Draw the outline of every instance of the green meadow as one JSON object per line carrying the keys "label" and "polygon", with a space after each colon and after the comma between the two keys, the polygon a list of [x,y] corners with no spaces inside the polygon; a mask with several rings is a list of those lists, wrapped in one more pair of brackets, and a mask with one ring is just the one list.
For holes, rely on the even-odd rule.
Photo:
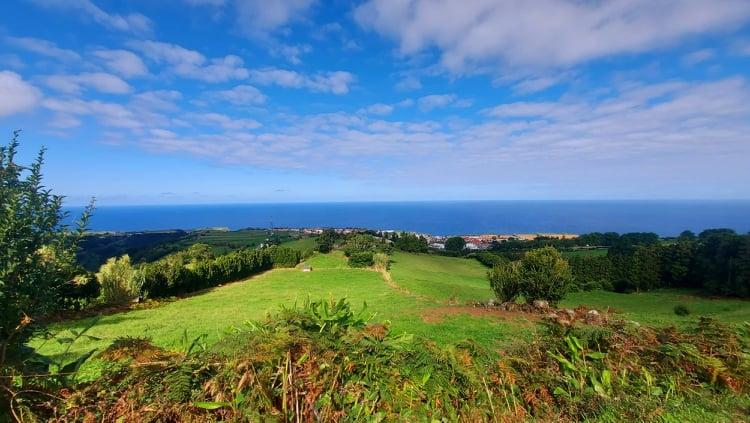
{"label": "green meadow", "polygon": [[[482,312],[464,305],[470,300],[488,300],[493,296],[485,277],[486,268],[474,260],[421,254],[395,253],[389,273],[381,273],[373,270],[349,268],[342,253],[337,251],[329,254],[317,254],[307,260],[313,271],[303,273],[301,265],[294,269],[276,269],[245,280],[227,284],[183,298],[167,301],[153,308],[139,309],[102,316],[88,334],[99,339],[80,339],[72,346],[71,355],[95,349],[102,350],[119,337],[148,337],[154,344],[171,349],[181,349],[185,333],[190,340],[203,334],[207,344],[213,344],[232,328],[242,326],[247,320],[258,320],[282,306],[290,306],[308,299],[347,297],[357,308],[365,305],[376,321],[387,321],[395,331],[423,336],[439,344],[450,344],[467,338],[493,350],[534,336],[535,325],[522,316],[506,316]],[[750,303],[741,300],[707,299],[682,290],[664,290],[638,294],[623,294],[601,291],[570,293],[560,306],[573,308],[582,305],[612,312],[619,318],[657,325],[682,325],[702,315],[715,317],[725,322],[736,323],[750,320]],[[53,340],[35,339],[30,344],[45,355],[58,356],[65,348]],[[60,334],[85,327],[92,318],[50,324],[50,332]],[[692,313],[687,316],[676,316],[673,311],[676,304],[684,304]],[[95,360],[86,366],[96,367]]]}

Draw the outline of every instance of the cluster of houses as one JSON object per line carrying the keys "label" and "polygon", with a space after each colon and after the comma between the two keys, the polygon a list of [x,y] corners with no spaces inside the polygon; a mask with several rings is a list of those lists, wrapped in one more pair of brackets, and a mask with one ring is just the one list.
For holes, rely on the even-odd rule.
{"label": "cluster of houses", "polygon": [[[579,237],[575,234],[563,233],[519,233],[517,234],[493,234],[471,235],[460,235],[466,243],[465,248],[471,250],[485,250],[490,248],[494,242],[503,242],[511,240],[528,241],[541,237],[557,239],[571,239]],[[436,236],[428,235],[426,237],[431,248],[438,249],[445,249],[445,241],[450,237],[444,236]]]}
{"label": "cluster of houses", "polygon": [[[557,239],[571,239],[579,237],[575,234],[565,233],[517,233],[513,234],[492,234],[470,235],[459,235],[465,240],[466,244],[465,248],[471,250],[482,250],[489,249],[494,242],[503,242],[511,240],[528,241],[541,237]],[[423,237],[428,241],[430,248],[437,249],[445,249],[445,243],[449,236],[436,235],[414,232],[410,232],[411,234]],[[311,236],[320,235],[326,229],[322,228],[274,228],[277,230],[283,230],[299,232],[305,235]],[[344,234],[354,233],[364,231],[364,229],[358,228],[333,228],[337,233]],[[384,237],[389,238],[394,234],[402,231],[388,230],[381,230],[377,232]]]}

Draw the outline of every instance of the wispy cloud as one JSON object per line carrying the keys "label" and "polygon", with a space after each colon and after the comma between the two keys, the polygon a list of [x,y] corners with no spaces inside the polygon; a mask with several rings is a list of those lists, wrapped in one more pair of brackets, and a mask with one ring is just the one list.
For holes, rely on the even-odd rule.
{"label": "wispy cloud", "polygon": [[328,92],[335,94],[344,94],[348,93],[350,89],[350,85],[354,83],[355,79],[354,75],[348,72],[343,71],[323,72],[311,75],[307,75],[291,70],[275,68],[263,68],[250,71],[250,78],[258,84],[263,85],[276,85],[289,88],[306,88],[313,91]]}
{"label": "wispy cloud", "polygon": [[175,44],[153,41],[134,41],[130,43],[131,47],[143,53],[147,57],[158,64],[165,64],[169,66],[169,72],[181,77],[200,80],[213,83],[224,82],[235,79],[244,79],[248,77],[248,71],[244,66],[244,61],[236,55],[227,55],[223,57],[208,59],[202,54]]}
{"label": "wispy cloud", "polygon": [[53,75],[45,78],[45,83],[50,87],[56,90],[70,94],[78,94],[85,88],[91,88],[103,93],[116,94],[123,94],[131,92],[131,87],[124,81],[118,77],[107,73],[99,72],[93,73],[84,73],[76,75]]}
{"label": "wispy cloud", "polygon": [[81,56],[77,53],[71,50],[58,47],[56,44],[46,40],[28,37],[5,37],[5,41],[12,46],[26,50],[40,55],[49,57],[64,61],[69,61],[80,60]]}
{"label": "wispy cloud", "polygon": [[442,65],[453,72],[461,72],[483,65],[500,65],[513,68],[565,67],[612,55],[650,51],[667,46],[687,36],[700,33],[725,31],[737,27],[750,19],[750,3],[743,0],[685,0],[666,2],[656,2],[649,0],[579,2],[563,0],[543,0],[531,2],[508,0],[477,2],[434,2],[427,0],[369,0],[356,9],[355,18],[363,27],[371,29],[396,41],[403,54],[412,55],[433,47],[440,51]]}
{"label": "wispy cloud", "polygon": [[107,28],[115,30],[141,34],[152,32],[152,23],[150,19],[139,13],[133,13],[125,15],[109,13],[97,6],[91,0],[31,0],[35,3],[44,7],[73,12],[80,16],[91,20]]}

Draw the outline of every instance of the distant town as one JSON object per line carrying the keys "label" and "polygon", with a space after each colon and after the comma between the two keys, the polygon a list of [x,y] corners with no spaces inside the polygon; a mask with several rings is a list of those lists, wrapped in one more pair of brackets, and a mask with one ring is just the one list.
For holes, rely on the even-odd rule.
{"label": "distant town", "polygon": [[[501,242],[514,240],[523,241],[530,241],[538,238],[561,239],[571,239],[578,238],[578,234],[564,233],[516,233],[512,234],[492,234],[470,235],[451,235],[454,236],[460,236],[466,243],[465,248],[471,250],[485,250],[491,248],[493,242]],[[391,230],[379,230],[375,231],[382,236],[398,233],[405,232],[425,238],[428,242],[430,248],[437,249],[444,249],[446,240],[452,236],[429,234],[425,233]],[[300,229],[288,228],[274,228],[274,230],[281,231],[298,231],[307,235],[317,235],[322,233],[326,229],[322,228],[304,228]],[[345,234],[366,230],[361,228],[332,228],[339,233]]]}

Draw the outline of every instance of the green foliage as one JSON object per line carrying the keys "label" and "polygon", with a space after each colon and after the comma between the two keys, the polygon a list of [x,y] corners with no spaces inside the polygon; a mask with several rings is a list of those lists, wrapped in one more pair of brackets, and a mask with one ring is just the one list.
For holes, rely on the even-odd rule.
{"label": "green foliage", "polygon": [[346,256],[351,256],[356,253],[373,252],[376,248],[378,243],[374,236],[364,234],[357,234],[350,237],[347,241],[344,247],[344,252]]}
{"label": "green foliage", "polygon": [[360,252],[354,252],[350,253],[348,261],[349,266],[357,268],[368,267],[374,265],[374,253],[371,251],[364,251]]}
{"label": "green foliage", "polygon": [[132,298],[138,294],[138,289],[134,285],[133,270],[131,266],[130,257],[126,255],[119,258],[110,258],[100,269],[96,276],[100,287],[100,297],[103,303],[107,304],[118,305],[125,304]]}
{"label": "green foliage", "polygon": [[321,235],[317,237],[316,241],[317,245],[317,248],[320,253],[327,253],[331,251],[335,246],[337,242],[341,239],[340,235],[334,230],[330,229],[325,229]]}
{"label": "green foliage", "polygon": [[278,246],[270,246],[267,250],[274,267],[294,267],[300,262],[302,255],[298,250],[286,247]]}
{"label": "green foliage", "polygon": [[528,251],[520,261],[501,264],[494,267],[488,274],[490,285],[496,296],[501,302],[513,301],[522,294],[528,304],[536,300],[546,300],[552,305],[556,305],[570,289],[574,281],[570,267],[559,251],[551,247],[545,247],[540,249]]}
{"label": "green foliage", "polygon": [[428,245],[427,241],[424,237],[409,233],[403,232],[399,234],[394,234],[392,240],[396,248],[404,252],[419,253],[426,253],[428,250]]}
{"label": "green foliage", "polygon": [[[270,417],[283,421],[639,421],[680,410],[685,404],[709,398],[731,398],[735,406],[748,389],[743,382],[750,377],[747,353],[748,337],[713,321],[702,320],[688,330],[640,328],[615,324],[602,327],[564,326],[549,321],[541,337],[504,351],[500,356],[468,340],[441,348],[426,339],[392,332],[388,325],[373,323],[370,313],[354,311],[345,300],[308,301],[302,305],[285,308],[264,320],[245,323],[213,349],[187,354],[160,352],[152,345],[143,345],[140,350],[155,350],[159,360],[128,366],[129,356],[104,367],[102,378],[67,395],[64,401],[39,402],[33,412],[42,420],[53,413],[66,420],[93,418],[103,421],[130,420],[165,421],[262,421]],[[745,409],[738,409],[729,420],[741,420]]]}
{"label": "green foliage", "polygon": [[62,209],[63,198],[44,186],[42,172],[44,149],[40,151],[34,163],[27,167],[16,163],[19,133],[15,132],[9,145],[0,147],[0,366],[4,365],[7,352],[13,352],[29,337],[30,319],[54,312],[66,306],[68,301],[64,294],[70,290],[63,287],[83,271],[75,264],[75,256],[79,240],[83,235],[92,207],[87,208],[78,223],[77,230],[72,230],[61,223],[66,216]]}
{"label": "green foliage", "polygon": [[594,256],[572,255],[568,260],[574,279],[574,287],[578,290],[588,291],[592,290],[601,289],[612,290],[612,262],[607,256]]}
{"label": "green foliage", "polygon": [[520,263],[516,262],[507,262],[494,266],[488,273],[488,277],[490,285],[496,296],[496,298],[503,302],[511,302],[516,300],[522,293],[523,286],[521,282],[520,267]]}
{"label": "green foliage", "polygon": [[272,246],[261,250],[243,249],[213,258],[208,258],[200,260],[195,259],[194,251],[190,251],[174,254],[152,263],[141,264],[137,269],[133,278],[135,286],[139,287],[140,294],[152,298],[164,297],[192,292],[198,290],[241,279],[275,267],[295,267],[301,259],[301,253],[296,249],[279,246]]}
{"label": "green foliage", "polygon": [[201,261],[214,259],[214,254],[212,248],[207,244],[201,243],[197,243],[192,245],[186,250],[186,254],[189,260],[196,262]]}
{"label": "green foliage", "polygon": [[464,249],[466,244],[465,240],[461,237],[456,236],[448,238],[445,242],[445,250],[453,252],[462,252]]}
{"label": "green foliage", "polygon": [[525,254],[519,265],[518,272],[522,292],[527,302],[531,303],[536,300],[546,300],[552,305],[556,305],[565,295],[569,291],[573,281],[572,273],[568,264],[559,251],[552,247],[545,247],[540,249],[530,251]]}
{"label": "green foliage", "polygon": [[484,265],[490,268],[507,263],[509,260],[503,256],[499,254],[494,253],[490,251],[480,251],[467,256],[475,259]]}
{"label": "green foliage", "polygon": [[683,304],[679,304],[674,307],[674,314],[680,316],[685,316],[690,314],[691,312],[689,308],[685,305]]}

